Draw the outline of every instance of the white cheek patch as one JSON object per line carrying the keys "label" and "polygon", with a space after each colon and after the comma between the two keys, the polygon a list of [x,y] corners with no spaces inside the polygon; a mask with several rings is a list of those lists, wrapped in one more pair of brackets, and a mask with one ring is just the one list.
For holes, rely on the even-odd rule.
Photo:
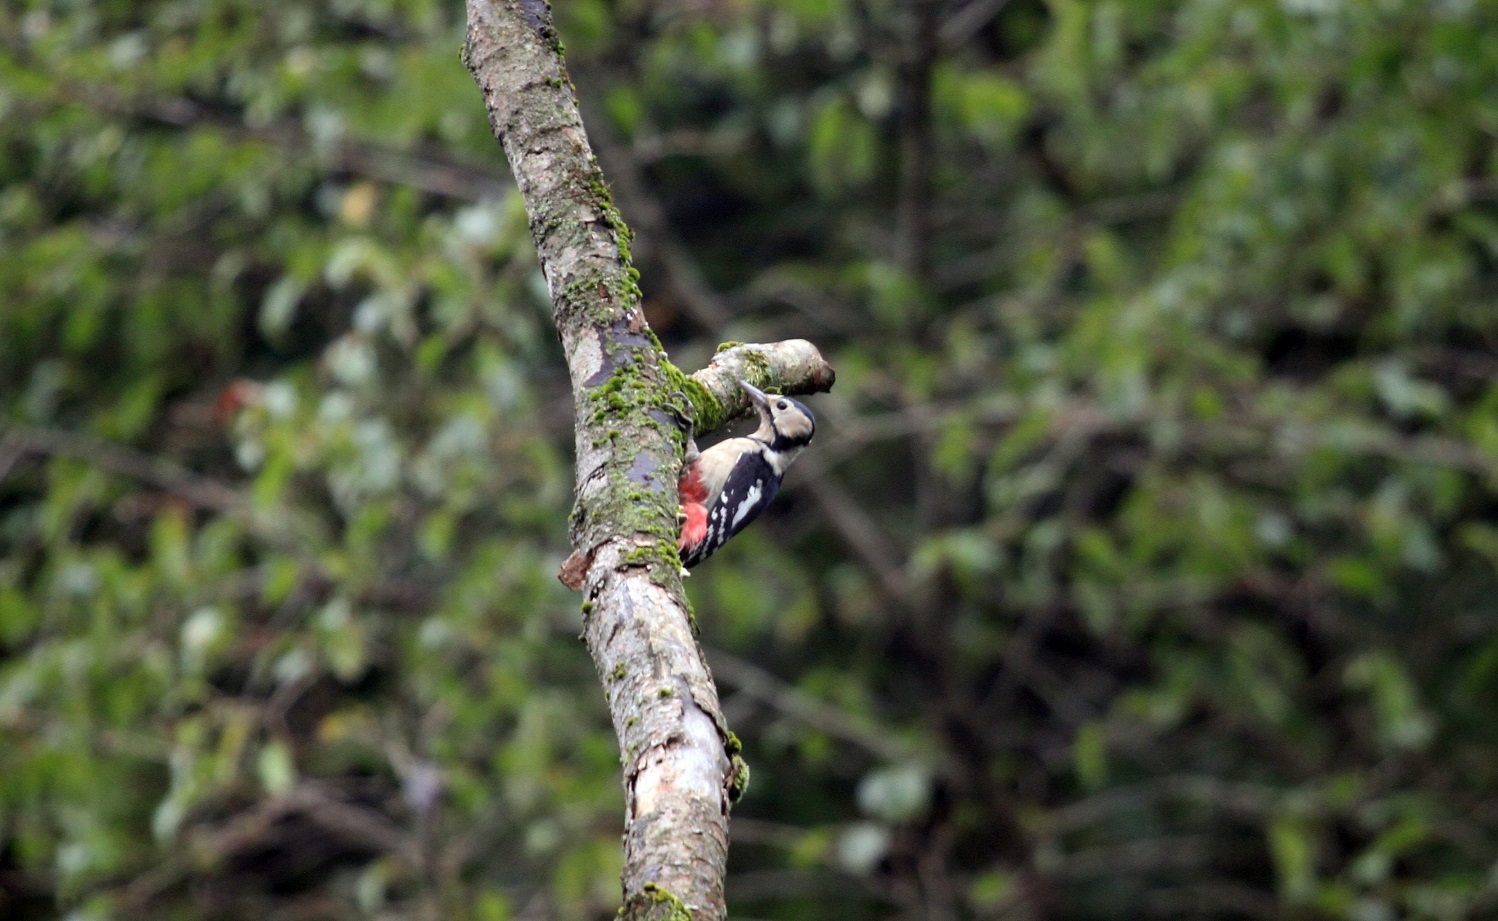
{"label": "white cheek patch", "polygon": [[762,495],[761,484],[757,482],[749,488],[744,499],[737,508],[733,517],[732,526],[736,528],[740,526],[744,519],[754,511],[757,506]]}

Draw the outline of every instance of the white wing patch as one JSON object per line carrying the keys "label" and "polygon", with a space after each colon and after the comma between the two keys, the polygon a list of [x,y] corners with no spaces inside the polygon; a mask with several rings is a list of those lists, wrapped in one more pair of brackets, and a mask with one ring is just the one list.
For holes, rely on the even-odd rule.
{"label": "white wing patch", "polygon": [[744,499],[736,508],[732,522],[732,527],[737,528],[743,523],[744,519],[752,514],[756,509],[763,493],[760,483],[756,482],[749,488]]}

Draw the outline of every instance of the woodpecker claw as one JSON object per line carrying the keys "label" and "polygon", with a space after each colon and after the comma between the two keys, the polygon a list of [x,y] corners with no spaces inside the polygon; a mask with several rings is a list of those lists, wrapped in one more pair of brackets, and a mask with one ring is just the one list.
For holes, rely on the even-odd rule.
{"label": "woodpecker claw", "polygon": [[679,427],[689,434],[694,430],[695,424],[694,414],[692,410],[690,401],[682,391],[674,391],[671,395],[674,401],[666,406],[667,410],[671,413]]}

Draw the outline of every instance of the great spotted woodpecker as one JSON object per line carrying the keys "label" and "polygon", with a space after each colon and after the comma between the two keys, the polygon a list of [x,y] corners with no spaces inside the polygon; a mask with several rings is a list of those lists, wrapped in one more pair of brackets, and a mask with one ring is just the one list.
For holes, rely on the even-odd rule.
{"label": "great spotted woodpecker", "polygon": [[760,417],[760,427],[750,436],[727,439],[689,458],[678,481],[683,522],[678,546],[683,565],[690,568],[704,560],[755,519],[776,495],[786,469],[812,439],[816,424],[812,413],[801,403],[786,396],[771,396],[741,381]]}

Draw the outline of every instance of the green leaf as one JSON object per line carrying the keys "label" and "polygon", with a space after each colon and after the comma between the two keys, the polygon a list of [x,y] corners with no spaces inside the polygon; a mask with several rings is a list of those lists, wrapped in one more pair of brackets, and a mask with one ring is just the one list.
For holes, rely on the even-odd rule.
{"label": "green leaf", "polygon": [[261,306],[258,321],[260,332],[269,340],[275,342],[282,340],[291,326],[297,306],[306,292],[305,282],[286,274],[276,281],[267,291]]}
{"label": "green leaf", "polygon": [[256,757],[256,768],[257,776],[263,788],[271,794],[282,794],[288,792],[296,783],[296,768],[291,752],[285,743],[278,740],[269,740],[261,747]]}
{"label": "green leaf", "polygon": [[1105,722],[1091,721],[1080,727],[1073,739],[1073,759],[1078,780],[1085,790],[1098,790],[1105,784],[1108,778],[1107,729]]}
{"label": "green leaf", "polygon": [[1307,902],[1316,890],[1316,844],[1312,830],[1301,818],[1281,817],[1273,821],[1268,828],[1268,845],[1275,865],[1279,891],[1288,902]]}

